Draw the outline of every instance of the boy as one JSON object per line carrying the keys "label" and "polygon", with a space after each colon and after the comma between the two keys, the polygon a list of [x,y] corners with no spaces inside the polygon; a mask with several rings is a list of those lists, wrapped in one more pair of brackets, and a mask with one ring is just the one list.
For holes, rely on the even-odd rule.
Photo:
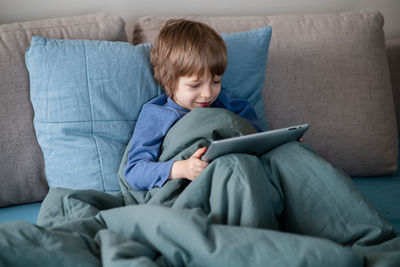
{"label": "boy", "polygon": [[[159,162],[160,148],[165,136],[172,125],[190,111],[196,108],[209,107],[225,108],[245,119],[259,131],[258,120],[252,106],[246,101],[234,98],[221,88],[221,79],[225,69],[227,60],[225,44],[219,35],[210,27],[201,23],[183,20],[169,20],[162,29],[151,54],[151,61],[154,68],[155,78],[164,89],[166,93],[155,98],[144,105],[138,119],[132,139],[125,171],[125,176],[128,183],[137,190],[149,190],[155,187],[161,187],[169,179],[185,178],[193,180],[209,165],[200,158],[207,148],[200,148],[187,160]],[[266,181],[270,189],[261,203],[256,203],[260,196],[255,193],[248,202],[260,207],[259,214],[267,214],[268,219],[264,223],[267,229],[282,230],[308,236],[321,237],[338,243],[344,246],[351,246],[360,257],[370,256],[370,262],[392,262],[396,265],[400,259],[400,239],[396,237],[393,227],[364,199],[354,186],[348,176],[322,159],[303,143],[293,142],[276,148],[259,159],[266,174],[261,180]],[[242,181],[241,190],[248,185]]]}
{"label": "boy", "polygon": [[151,62],[153,66],[155,79],[164,89],[166,93],[157,97],[144,105],[138,119],[133,136],[128,156],[128,160],[125,170],[125,176],[128,183],[137,190],[149,190],[155,187],[161,187],[167,180],[181,178],[193,180],[207,167],[208,163],[200,159],[205,152],[206,148],[199,148],[188,160],[157,162],[160,152],[160,148],[164,137],[173,124],[191,110],[204,107],[216,107],[225,108],[247,120],[258,130],[260,129],[258,119],[250,103],[244,100],[234,98],[226,91],[221,89],[221,80],[227,64],[227,51],[224,41],[217,32],[205,24],[184,20],[169,20],[162,29],[151,53]]}

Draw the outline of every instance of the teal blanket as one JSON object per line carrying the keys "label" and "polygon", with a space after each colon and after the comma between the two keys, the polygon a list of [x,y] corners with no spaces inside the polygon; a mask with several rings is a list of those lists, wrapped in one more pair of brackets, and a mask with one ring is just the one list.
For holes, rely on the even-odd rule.
{"label": "teal blanket", "polygon": [[[20,222],[0,224],[0,266],[217,266],[362,266],[366,255],[374,262],[378,262],[382,253],[391,257],[384,257],[388,263],[400,262],[400,257],[397,252],[400,246],[392,226],[370,205],[365,201],[347,176],[324,161],[305,144],[296,141],[281,146],[259,158],[251,155],[231,154],[216,159],[192,182],[182,179],[168,181],[163,187],[145,191],[136,191],[126,183],[123,174],[127,151],[123,157],[118,175],[122,193],[112,195],[91,190],[75,190],[52,188],[43,203],[40,211],[37,225]],[[211,140],[251,133],[255,130],[245,121],[226,110],[203,108],[192,111],[174,125],[164,139],[160,160],[187,159],[198,147],[207,145]]]}

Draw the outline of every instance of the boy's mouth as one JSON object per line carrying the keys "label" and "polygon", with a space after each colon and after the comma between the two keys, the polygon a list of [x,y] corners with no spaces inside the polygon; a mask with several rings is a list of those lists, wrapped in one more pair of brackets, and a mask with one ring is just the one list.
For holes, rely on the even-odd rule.
{"label": "boy's mouth", "polygon": [[195,102],[198,106],[203,107],[209,107],[211,103],[212,102]]}

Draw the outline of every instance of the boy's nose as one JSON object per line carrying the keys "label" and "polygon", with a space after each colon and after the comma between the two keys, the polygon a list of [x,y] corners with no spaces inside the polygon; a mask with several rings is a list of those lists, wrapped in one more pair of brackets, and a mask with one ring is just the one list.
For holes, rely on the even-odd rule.
{"label": "boy's nose", "polygon": [[210,86],[206,86],[202,91],[202,92],[201,96],[207,98],[209,98],[211,95],[211,88]]}

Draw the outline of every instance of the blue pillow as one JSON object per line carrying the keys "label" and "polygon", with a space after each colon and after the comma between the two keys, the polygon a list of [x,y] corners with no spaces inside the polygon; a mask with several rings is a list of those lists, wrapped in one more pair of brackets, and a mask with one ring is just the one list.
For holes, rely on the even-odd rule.
{"label": "blue pillow", "polygon": [[[83,40],[55,40],[34,36],[26,53],[26,63],[30,77],[31,99],[34,110],[34,125],[38,142],[43,151],[46,177],[50,187],[61,187],[75,189],[93,189],[108,192],[120,191],[117,175],[121,158],[133,131],[137,117],[143,104],[163,92],[157,83],[155,83],[149,60],[150,44],[133,45],[123,42],[118,42]],[[266,61],[271,33],[271,28],[268,26],[257,30],[222,35],[228,47],[228,66],[221,85],[234,95],[249,100],[254,106],[259,117],[264,118],[265,109],[261,94],[264,82]],[[265,119],[263,126],[265,130],[267,124]]]}
{"label": "blue pillow", "polygon": [[223,76],[222,83],[222,87],[227,89],[235,96],[249,101],[253,106],[257,115],[261,120],[261,126],[262,130],[267,130],[268,126],[267,120],[265,114],[265,106],[262,95],[262,90],[264,85],[267,57],[272,31],[271,25],[265,27],[244,32],[225,34],[221,34],[227,46],[228,62],[227,68]]}
{"label": "blue pillow", "polygon": [[37,138],[44,155],[46,177],[50,187],[62,187],[74,189],[93,189],[108,192],[119,191],[120,189],[116,175],[122,155],[132,132],[142,104],[161,93],[161,88],[154,82],[149,60],[150,44],[134,46],[128,43],[118,42],[78,40],[53,40],[33,36],[30,48],[26,51],[26,62],[30,77],[31,99],[34,110],[34,126]]}

